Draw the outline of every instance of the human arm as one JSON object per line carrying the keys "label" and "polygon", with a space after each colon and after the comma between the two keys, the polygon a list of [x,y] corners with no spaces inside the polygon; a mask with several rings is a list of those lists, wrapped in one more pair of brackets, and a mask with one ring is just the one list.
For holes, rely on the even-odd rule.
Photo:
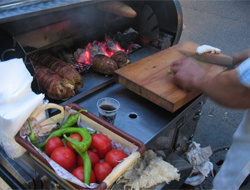
{"label": "human arm", "polygon": [[247,49],[243,51],[237,53],[232,56],[233,57],[233,61],[235,65],[238,65],[242,63],[242,62],[250,57],[250,49]]}
{"label": "human arm", "polygon": [[[206,70],[199,65],[198,65],[197,61],[191,58],[186,58],[188,59],[183,59],[173,62],[171,69],[173,73],[173,78],[174,82],[186,90],[190,91],[191,90],[196,90],[207,95],[217,103],[227,107],[239,109],[243,109],[250,108],[250,88],[242,84],[239,78],[237,69],[227,70],[218,74],[214,76],[214,74]],[[236,65],[239,59],[241,62],[243,56],[247,57],[246,52],[244,53],[240,52],[241,56],[236,55],[239,57],[236,60]]]}

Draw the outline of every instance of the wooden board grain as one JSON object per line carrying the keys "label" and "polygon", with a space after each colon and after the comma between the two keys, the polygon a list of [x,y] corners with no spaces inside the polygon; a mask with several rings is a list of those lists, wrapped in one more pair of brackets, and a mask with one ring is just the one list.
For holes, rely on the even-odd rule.
{"label": "wooden board grain", "polygon": [[[186,41],[156,53],[152,55],[119,69],[115,71],[114,77],[116,82],[124,86],[130,90],[153,102],[154,103],[171,112],[174,112],[193,99],[199,95],[200,93],[196,91],[187,92],[182,89],[173,83],[172,75],[167,73],[173,61],[186,57],[179,52],[180,48],[181,49],[195,52],[199,44],[194,43],[192,42]],[[218,66],[205,63],[199,63],[204,67],[210,70],[215,74],[222,72],[225,68]]]}

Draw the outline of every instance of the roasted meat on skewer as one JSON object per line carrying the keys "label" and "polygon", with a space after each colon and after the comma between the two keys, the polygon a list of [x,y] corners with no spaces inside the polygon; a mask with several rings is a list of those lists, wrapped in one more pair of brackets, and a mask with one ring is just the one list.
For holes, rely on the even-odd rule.
{"label": "roasted meat on skewer", "polygon": [[35,71],[34,77],[36,77],[38,81],[39,85],[41,89],[49,98],[56,100],[66,100],[75,95],[74,87],[72,84],[71,85],[67,79],[64,79],[50,69],[33,62],[34,67]]}
{"label": "roasted meat on skewer", "polygon": [[64,61],[54,57],[51,55],[45,52],[36,52],[36,53],[30,56],[31,60],[36,62],[36,63],[44,66],[48,68],[49,68],[60,76],[60,77],[68,79],[69,82],[74,86],[74,90],[77,91],[78,88],[82,88],[83,86],[83,82],[82,77],[73,66],[65,62]]}

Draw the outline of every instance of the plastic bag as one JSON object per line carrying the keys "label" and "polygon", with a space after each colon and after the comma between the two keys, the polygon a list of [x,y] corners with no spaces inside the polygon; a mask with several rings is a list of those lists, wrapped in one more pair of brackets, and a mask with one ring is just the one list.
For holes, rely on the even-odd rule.
{"label": "plastic bag", "polygon": [[189,149],[186,154],[188,160],[193,167],[193,169],[190,175],[186,180],[185,183],[194,186],[196,186],[202,183],[207,176],[213,169],[213,164],[209,161],[209,157],[212,155],[212,151],[210,146],[204,148],[200,148],[200,144],[196,143],[197,142],[192,142],[192,143],[189,148]]}
{"label": "plastic bag", "polygon": [[39,106],[43,105],[44,94],[35,94],[31,89],[31,83],[33,78],[25,66],[22,59],[12,59],[0,63],[0,69],[1,73],[0,78],[0,83],[2,84],[0,90],[0,128],[1,132],[0,139],[1,145],[5,151],[8,156],[13,159],[18,157],[22,155],[26,150],[17,143],[14,138],[17,133],[27,119],[34,110]]}

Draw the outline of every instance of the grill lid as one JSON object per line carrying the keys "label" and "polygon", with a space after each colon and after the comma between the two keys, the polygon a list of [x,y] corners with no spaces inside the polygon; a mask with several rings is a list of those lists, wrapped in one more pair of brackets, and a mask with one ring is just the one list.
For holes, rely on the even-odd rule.
{"label": "grill lid", "polygon": [[8,0],[4,1],[0,1],[0,24],[6,22],[17,20],[25,18],[30,17],[49,12],[52,12],[56,10],[62,10],[66,7],[64,6],[76,7],[82,4],[85,4],[91,1],[86,0],[63,0],[65,1],[57,0]]}

